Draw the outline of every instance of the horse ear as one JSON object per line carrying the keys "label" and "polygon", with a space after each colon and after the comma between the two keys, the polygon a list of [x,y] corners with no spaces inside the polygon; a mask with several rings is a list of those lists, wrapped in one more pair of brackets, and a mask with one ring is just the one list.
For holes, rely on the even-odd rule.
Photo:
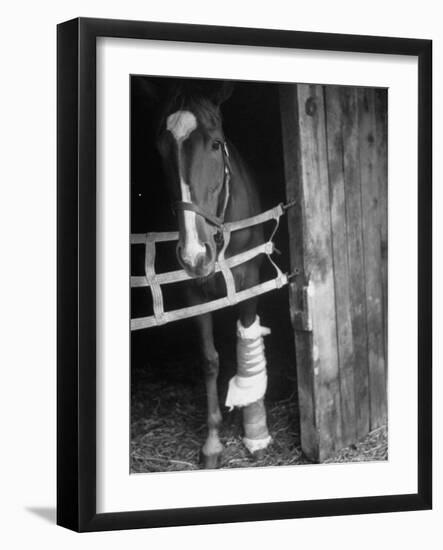
{"label": "horse ear", "polygon": [[223,82],[217,90],[214,96],[214,102],[218,105],[220,105],[224,102],[229,99],[232,94],[234,89],[234,85],[233,82],[229,81],[223,81]]}

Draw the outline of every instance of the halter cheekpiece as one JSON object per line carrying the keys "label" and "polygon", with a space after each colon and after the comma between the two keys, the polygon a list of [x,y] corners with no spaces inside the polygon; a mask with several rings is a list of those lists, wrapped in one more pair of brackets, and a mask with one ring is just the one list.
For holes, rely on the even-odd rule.
{"label": "halter cheekpiece", "polygon": [[218,142],[221,146],[223,162],[223,170],[224,172],[222,189],[220,195],[224,193],[223,202],[220,209],[220,205],[219,203],[220,215],[214,215],[205,211],[199,206],[187,201],[176,201],[173,206],[175,210],[194,212],[202,217],[210,224],[218,228],[221,233],[223,230],[224,220],[227,207],[229,201],[231,172],[228,147],[226,141],[219,141]]}

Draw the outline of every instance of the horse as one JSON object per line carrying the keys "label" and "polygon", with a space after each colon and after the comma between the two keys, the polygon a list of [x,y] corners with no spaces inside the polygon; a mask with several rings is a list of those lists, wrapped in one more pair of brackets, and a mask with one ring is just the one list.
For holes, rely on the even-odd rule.
{"label": "horse", "polygon": [[[215,299],[225,294],[224,284],[213,274],[218,256],[223,247],[223,223],[247,218],[259,214],[261,210],[259,194],[254,180],[236,148],[225,136],[223,129],[221,106],[231,95],[233,88],[229,83],[223,83],[211,91],[179,86],[172,95],[163,111],[157,136],[157,146],[162,162],[171,201],[177,217],[179,238],[176,249],[177,261],[192,279],[187,291],[188,305],[196,305],[208,299]],[[239,303],[237,327],[237,375],[230,381],[226,403],[230,407],[241,407],[243,412],[244,444],[253,456],[262,455],[271,441],[267,425],[264,398],[267,379],[263,337],[269,330],[261,326],[257,311],[257,297]],[[202,355],[207,399],[207,436],[201,451],[201,462],[203,468],[215,468],[219,467],[223,446],[219,434],[222,421],[217,386],[219,370],[219,355],[214,344],[212,312],[195,317]],[[226,252],[226,258],[265,242],[261,224],[232,233]],[[261,257],[257,257],[231,269],[237,291],[259,284]]]}

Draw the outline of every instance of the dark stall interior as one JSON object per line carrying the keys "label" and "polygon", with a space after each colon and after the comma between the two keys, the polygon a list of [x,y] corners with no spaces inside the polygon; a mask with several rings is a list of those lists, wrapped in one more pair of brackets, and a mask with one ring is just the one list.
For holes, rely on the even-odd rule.
{"label": "dark stall interior", "polygon": [[[198,453],[205,436],[205,388],[200,363],[200,353],[193,318],[131,333],[131,419],[132,425],[131,472],[198,468]],[[278,84],[237,82],[232,95],[222,106],[224,132],[228,140],[234,144],[249,167],[259,186],[263,211],[285,201],[285,191]],[[133,75],[131,82],[131,233],[177,230],[163,176],[161,162],[155,146],[155,137],[158,114],[161,108],[157,99],[152,99],[152,90],[161,99],[166,95],[173,79]],[[294,450],[299,441],[294,340],[289,316],[288,291],[286,287],[260,296],[258,310],[262,324],[271,328],[272,334],[266,338],[269,381],[267,395],[268,413],[272,430],[272,415],[275,410],[274,428],[284,431],[286,448],[282,450],[274,443],[274,463],[287,463],[280,455],[285,452],[294,456]],[[236,307],[214,312],[215,343],[220,355],[219,395],[223,405],[229,378],[235,373]],[[132,318],[152,314],[149,287],[131,290]],[[283,216],[274,242],[281,254],[273,257],[283,271],[289,270],[287,221]],[[175,243],[158,247],[157,271],[167,271],[180,268],[175,259]],[[182,287],[187,282],[169,286],[165,294],[165,310],[184,306]],[[144,245],[132,245],[131,250],[132,275],[143,275]],[[237,412],[230,413],[222,406],[223,417],[230,427],[224,437],[241,437]],[[233,444],[231,453],[225,460],[224,467],[251,466],[248,457],[235,455],[237,447]],[[275,276],[265,257],[262,280]],[[160,456],[151,460],[154,446]],[[176,460],[166,464],[168,455]]]}

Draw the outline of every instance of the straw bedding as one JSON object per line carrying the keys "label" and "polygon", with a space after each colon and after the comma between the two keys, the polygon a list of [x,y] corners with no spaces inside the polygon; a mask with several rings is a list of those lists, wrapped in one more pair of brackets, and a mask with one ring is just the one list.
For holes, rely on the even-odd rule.
{"label": "straw bedding", "polygon": [[[131,469],[132,473],[195,470],[200,469],[199,458],[200,450],[206,435],[206,403],[203,379],[198,365],[190,363],[184,369],[181,364],[167,366],[167,373],[175,372],[173,381],[167,374],[160,381],[155,368],[139,370],[133,376],[137,382],[133,384],[131,420]],[[294,381],[286,382],[285,387],[290,390],[284,398],[274,398],[282,396],[282,389],[275,386],[284,384],[283,377],[276,376],[268,391],[267,408],[269,428],[274,440],[262,458],[255,460],[249,455],[242,442],[241,413],[238,409],[230,413],[223,407],[223,425],[221,431],[221,438],[225,448],[221,460],[221,468],[234,468],[308,464],[309,460],[301,452],[297,401]],[[341,450],[326,462],[351,462],[388,460],[387,429],[383,427],[371,432],[363,441]]]}

